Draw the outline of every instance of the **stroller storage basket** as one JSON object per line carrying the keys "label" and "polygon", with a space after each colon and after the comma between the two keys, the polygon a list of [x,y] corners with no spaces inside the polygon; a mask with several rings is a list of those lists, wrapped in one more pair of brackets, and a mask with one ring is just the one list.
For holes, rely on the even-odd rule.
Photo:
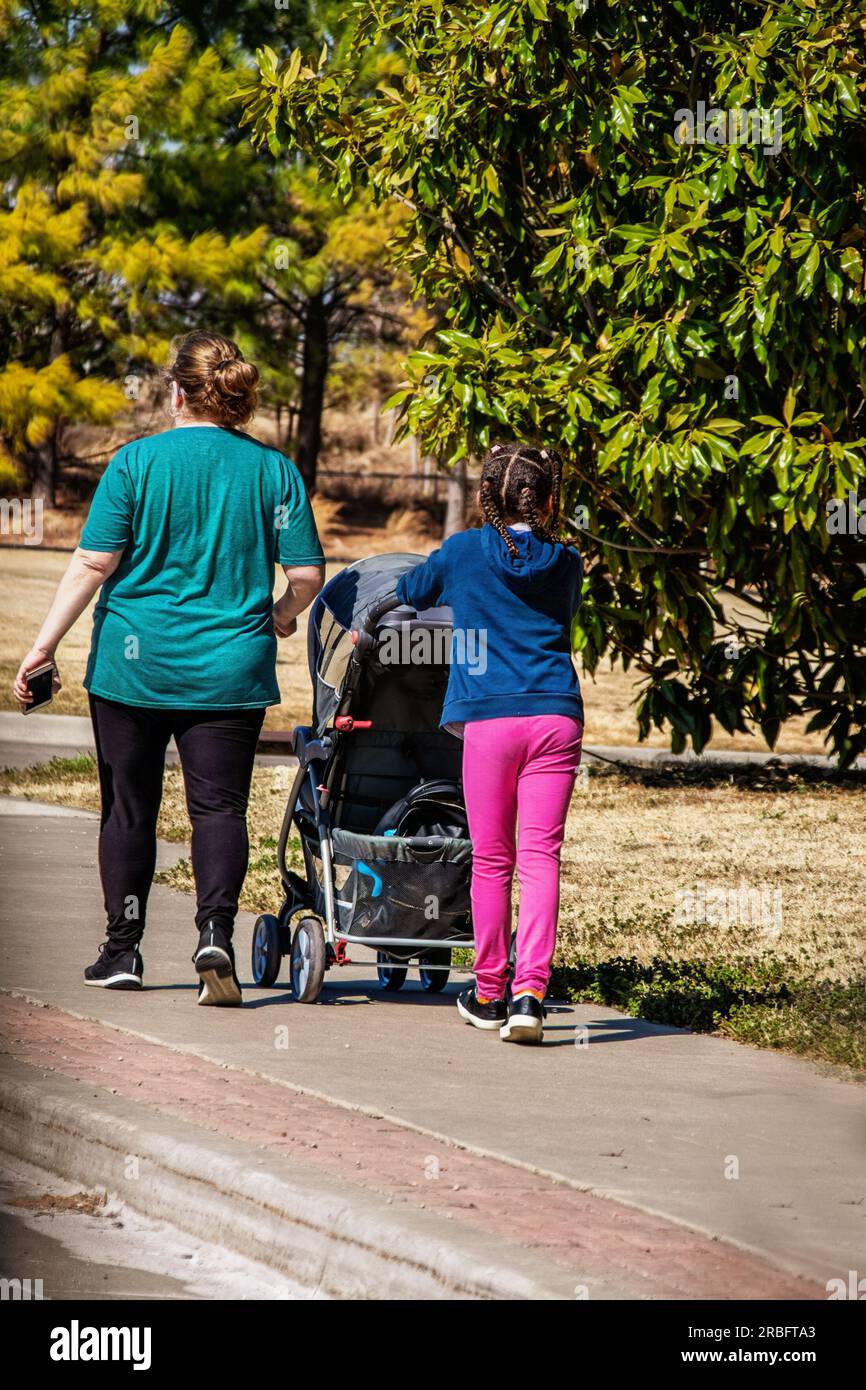
{"label": "stroller storage basket", "polygon": [[436,943],[471,944],[470,910],[471,840],[465,839],[364,835],[334,828],[332,834],[337,907],[341,935],[373,944],[387,945]]}

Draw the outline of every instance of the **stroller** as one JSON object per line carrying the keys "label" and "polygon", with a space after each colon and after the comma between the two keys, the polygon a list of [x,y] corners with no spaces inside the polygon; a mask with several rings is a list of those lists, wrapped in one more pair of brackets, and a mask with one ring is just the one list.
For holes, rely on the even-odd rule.
{"label": "stroller", "polygon": [[[289,957],[293,998],[309,1004],[318,999],[327,969],[349,962],[347,947],[354,942],[376,949],[378,981],[389,992],[402,987],[410,967],[419,969],[422,987],[433,994],[445,988],[452,965],[452,950],[473,946],[470,916],[471,847],[460,781],[462,750],[459,739],[438,727],[450,666],[452,610],[442,607],[420,612],[399,604],[394,591],[399,578],[424,558],[409,553],[370,557],[347,567],[326,584],[311,607],[307,656],[314,692],[312,726],[295,728],[291,745],[299,763],[284,816],[277,855],[285,899],[277,915],[259,916],[253,934],[252,967],[255,983],[270,986],[276,982],[284,955]],[[287,847],[294,826],[300,839],[305,877],[286,866]]]}

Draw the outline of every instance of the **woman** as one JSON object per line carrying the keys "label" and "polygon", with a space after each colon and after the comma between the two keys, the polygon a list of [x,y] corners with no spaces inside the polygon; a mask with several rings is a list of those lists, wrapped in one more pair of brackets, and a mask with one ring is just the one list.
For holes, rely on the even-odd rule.
{"label": "woman", "polygon": [[[84,684],[89,693],[102,797],[99,862],[109,927],[97,961],[84,971],[86,984],[138,990],[144,977],[140,946],[156,859],[156,824],[161,801],[165,750],[172,734],[178,748],[192,830],[192,861],[196,884],[198,944],[193,959],[199,978],[199,1004],[240,1005],[231,934],[248,861],[246,814],[255,750],[267,706],[280,702],[275,672],[277,637],[287,637],[322,585],[323,556],[311,509],[298,471],[289,459],[240,430],[256,409],[258,372],[230,339],[199,331],[179,341],[170,370],[172,429],[121,447],[99,482],[83,533],[34,644],[22,663],[13,688],[20,703],[29,701],[27,672],[53,659],[58,645],[101,586]],[[289,585],[279,601],[272,602],[274,566],[281,563]]]}

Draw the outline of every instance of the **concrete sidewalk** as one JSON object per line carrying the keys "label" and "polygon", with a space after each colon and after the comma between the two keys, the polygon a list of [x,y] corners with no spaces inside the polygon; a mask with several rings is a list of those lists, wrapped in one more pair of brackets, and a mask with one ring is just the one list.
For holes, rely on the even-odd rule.
{"label": "concrete sidewalk", "polygon": [[[37,713],[23,717],[20,712],[0,711],[0,768],[25,768],[49,761],[54,758],[71,758],[81,755],[95,756],[95,744],[91,723],[88,717]],[[261,765],[295,763],[286,736],[278,736],[264,746],[255,760]],[[171,739],[166,754],[166,765],[173,766],[179,761],[175,743]]]}
{"label": "concrete sidewalk", "polygon": [[[80,978],[102,935],[94,818],[20,809],[7,801],[0,824],[2,843],[2,988],[67,1013],[32,1010],[12,1028],[14,1061],[98,1086],[101,1099],[135,1084],[131,1097],[154,1113],[219,1129],[223,1119],[213,1100],[230,1067],[245,1100],[260,1085],[259,1117],[279,1111],[280,1129],[269,1141],[292,1155],[296,1127],[338,1137],[329,1180],[356,1183],[416,1212],[443,1203],[445,1187],[427,1179],[426,1160],[446,1152],[487,1165],[473,1180],[478,1192],[466,1211],[449,1209],[449,1230],[496,1232],[497,1249],[513,1226],[512,1251],[530,1245],[579,1283],[589,1267],[602,1296],[762,1297],[794,1296],[783,1272],[806,1279],[801,1298],[864,1263],[863,1090],[801,1061],[632,1019],[596,1005],[552,1010],[542,1050],[512,1049],[459,1023],[453,1005],[455,986],[437,999],[408,984],[398,996],[380,992],[369,964],[332,971],[318,1006],[295,1005],[285,988],[246,991],[243,1011],[199,1010],[190,958],[194,940],[192,900],[159,886],[153,891],[145,949],[146,991],[136,995],[89,990]],[[650,1223],[630,1243],[652,1253],[617,1264],[609,1254],[611,1213]],[[183,1071],[204,1066],[198,1105],[185,1110],[181,1087],[174,1110],[162,1088],[174,1057]],[[751,1264],[713,1274],[706,1254],[720,1239]],[[159,1085],[148,1091],[149,1070],[130,1072],[130,1061],[148,1047],[163,1048]],[[252,917],[239,920],[237,935],[241,979],[247,979]],[[40,1017],[54,1019],[50,1060],[34,1033]],[[396,1147],[392,1180],[381,1172],[384,1131]],[[348,1118],[375,1126],[363,1139],[343,1131]],[[76,1055],[64,1041],[82,1026],[91,1029]],[[321,1138],[300,1149],[323,1162]],[[243,1132],[252,1143],[263,1118]]]}

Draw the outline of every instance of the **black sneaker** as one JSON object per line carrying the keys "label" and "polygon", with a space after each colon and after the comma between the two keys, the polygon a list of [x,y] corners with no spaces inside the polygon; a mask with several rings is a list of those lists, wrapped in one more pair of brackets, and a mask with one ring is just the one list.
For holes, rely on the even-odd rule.
{"label": "black sneaker", "polygon": [[137,990],[142,988],[143,978],[143,963],[141,955],[137,947],[124,948],[112,947],[110,942],[103,942],[99,948],[99,957],[95,963],[84,969],[85,984],[110,989]]}
{"label": "black sneaker", "polygon": [[500,1038],[505,1041],[526,1044],[541,1044],[543,1031],[543,1021],[546,1016],[546,1011],[538,998],[531,994],[521,994],[511,1000],[507,1020],[500,1029]]}
{"label": "black sneaker", "polygon": [[197,949],[192,959],[200,978],[198,1005],[239,1006],[242,1002],[241,989],[236,975],[234,953],[230,931],[218,923],[209,922],[201,930]]}
{"label": "black sneaker", "polygon": [[458,996],[457,1009],[463,1019],[477,1028],[484,1030],[495,1030],[500,1028],[507,1016],[506,1005],[504,999],[479,1002],[476,987],[473,985]]}

